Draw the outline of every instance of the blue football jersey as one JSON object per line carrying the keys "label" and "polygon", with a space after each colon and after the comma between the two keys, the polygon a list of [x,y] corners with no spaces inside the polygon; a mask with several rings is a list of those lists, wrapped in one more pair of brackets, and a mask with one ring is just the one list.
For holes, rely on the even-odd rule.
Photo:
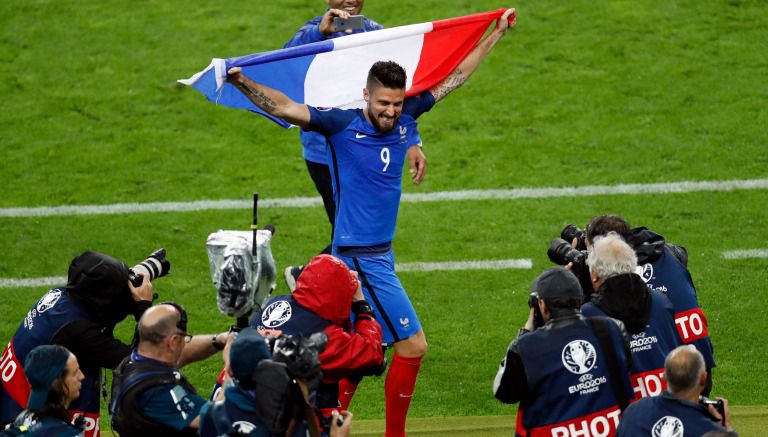
{"label": "blue football jersey", "polygon": [[436,103],[431,93],[425,92],[418,96],[406,99],[401,116],[393,130],[383,133],[376,130],[365,118],[363,109],[347,110],[333,108],[327,109],[310,107],[310,129],[326,136],[329,146],[327,150],[331,172],[336,206],[336,219],[332,245],[339,247],[371,246],[391,242],[394,238],[396,221],[402,188],[402,174],[407,148],[420,143],[416,119]]}

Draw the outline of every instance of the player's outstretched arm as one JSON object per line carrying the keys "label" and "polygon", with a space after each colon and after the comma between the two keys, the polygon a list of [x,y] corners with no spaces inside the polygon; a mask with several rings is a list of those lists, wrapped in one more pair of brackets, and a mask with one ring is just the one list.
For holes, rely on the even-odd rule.
{"label": "player's outstretched arm", "polygon": [[[474,72],[482,60],[491,50],[495,45],[504,35],[508,29],[516,24],[515,9],[511,8],[506,10],[502,16],[497,21],[494,30],[478,43],[472,51],[447,78],[430,90],[436,102],[439,101],[452,91],[462,85]],[[510,16],[513,16],[511,24],[509,21]]]}
{"label": "player's outstretched arm", "polygon": [[307,105],[297,103],[281,92],[261,84],[255,82],[244,75],[240,67],[234,67],[228,70],[228,82],[232,84],[236,87],[258,107],[271,115],[278,117],[290,123],[304,128],[308,127],[310,120],[310,114]]}

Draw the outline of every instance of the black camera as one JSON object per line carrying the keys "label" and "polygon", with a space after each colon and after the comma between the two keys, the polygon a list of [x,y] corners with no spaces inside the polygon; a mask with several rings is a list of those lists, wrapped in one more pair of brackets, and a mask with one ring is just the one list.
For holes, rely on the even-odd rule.
{"label": "black camera", "polygon": [[164,248],[160,248],[151,254],[146,259],[129,270],[128,276],[131,283],[134,287],[138,287],[142,285],[145,274],[149,278],[150,282],[157,278],[167,275],[169,273],[171,266],[170,262],[166,258],[166,252]]}
{"label": "black camera", "polygon": [[703,406],[707,407],[712,404],[720,415],[722,424],[725,425],[725,408],[724,403],[722,399],[710,399],[702,395],[699,398],[699,404],[703,405]]}
{"label": "black camera", "polygon": [[289,374],[294,378],[304,380],[311,392],[318,387],[322,377],[318,355],[325,349],[328,339],[326,333],[319,332],[307,337],[282,334],[278,336],[270,335],[266,337],[272,353],[272,361],[286,364]]}
{"label": "black camera", "polygon": [[538,328],[544,325],[544,321],[543,316],[538,306],[538,302],[539,298],[538,294],[536,292],[532,292],[529,296],[528,301],[528,306],[534,310],[534,327]]}
{"label": "black camera", "polygon": [[578,240],[575,249],[582,251],[587,250],[586,243],[586,236],[585,231],[579,228],[573,224],[569,224],[564,227],[561,233],[561,238],[571,243],[574,239]]}
{"label": "black camera", "polygon": [[572,247],[570,242],[562,238],[553,239],[547,252],[548,257],[553,263],[564,266],[572,262],[574,266],[583,266],[586,264],[587,252],[586,250],[580,250]]}

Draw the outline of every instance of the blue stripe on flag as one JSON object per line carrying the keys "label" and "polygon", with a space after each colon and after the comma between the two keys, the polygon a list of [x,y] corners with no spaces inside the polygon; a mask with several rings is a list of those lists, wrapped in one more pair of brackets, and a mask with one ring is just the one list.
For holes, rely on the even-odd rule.
{"label": "blue stripe on flag", "polygon": [[[333,41],[328,41],[322,42],[229,59],[226,60],[226,69],[237,66],[242,67],[244,75],[256,82],[281,91],[296,102],[303,103],[305,98],[304,83],[309,67],[317,54],[333,50]],[[225,84],[219,95],[213,97],[196,87],[200,91],[207,95],[209,100],[232,107],[245,109],[261,114],[283,127],[290,127],[290,124],[261,110],[233,86],[229,84]],[[204,78],[206,82],[210,81],[205,74]]]}

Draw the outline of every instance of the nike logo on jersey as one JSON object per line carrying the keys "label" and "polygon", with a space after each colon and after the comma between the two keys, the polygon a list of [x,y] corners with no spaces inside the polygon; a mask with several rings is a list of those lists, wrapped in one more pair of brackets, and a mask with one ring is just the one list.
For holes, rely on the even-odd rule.
{"label": "nike logo on jersey", "polygon": [[369,135],[364,134],[356,133],[355,137],[358,139],[364,138],[368,136]]}

